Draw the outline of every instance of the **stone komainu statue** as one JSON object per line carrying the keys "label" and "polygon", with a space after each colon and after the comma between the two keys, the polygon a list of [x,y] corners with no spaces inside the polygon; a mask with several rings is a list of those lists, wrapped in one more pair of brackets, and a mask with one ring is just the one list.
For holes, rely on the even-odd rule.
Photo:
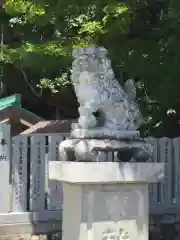
{"label": "stone komainu statue", "polygon": [[110,61],[107,57],[107,51],[103,48],[91,46],[91,47],[80,48],[73,51],[73,55],[74,59],[72,69],[72,80],[79,105],[79,119],[77,124],[73,124],[70,138],[62,142],[59,147],[60,156],[62,160],[75,161],[97,161],[98,151],[102,152],[111,151],[117,154],[117,159],[123,161],[143,161],[149,157],[152,152],[152,149],[150,145],[140,138],[138,128],[142,124],[143,120],[140,112],[138,106],[135,101],[136,95],[136,91],[133,80],[128,80],[123,87],[116,81],[112,70]]}
{"label": "stone komainu statue", "polygon": [[[79,124],[74,126],[74,131],[72,131],[72,135],[80,137],[97,137],[101,135],[105,136],[118,137],[120,131],[126,131],[128,130],[132,132],[136,130],[142,124],[143,120],[137,104],[135,103],[136,91],[133,80],[128,80],[125,84],[124,88],[118,83],[114,76],[110,61],[107,57],[107,53],[106,49],[92,46],[88,47],[73,50],[73,55],[74,59],[72,67],[72,82],[73,82],[77,99],[80,105],[79,110]],[[90,129],[88,130],[84,130],[84,134],[81,130],[81,136],[76,129]],[[94,130],[96,129],[96,134]]]}

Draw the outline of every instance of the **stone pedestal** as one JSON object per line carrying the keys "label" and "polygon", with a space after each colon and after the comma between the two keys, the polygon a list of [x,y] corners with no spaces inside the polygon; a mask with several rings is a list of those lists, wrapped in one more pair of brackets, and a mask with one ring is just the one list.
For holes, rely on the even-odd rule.
{"label": "stone pedestal", "polygon": [[62,181],[63,185],[63,240],[118,240],[122,239],[131,240],[148,240],[149,229],[148,222],[149,215],[148,212],[149,207],[148,198],[148,183],[157,182],[163,178],[164,172],[164,165],[160,163],[134,163],[100,162],[50,162],[50,178]]}

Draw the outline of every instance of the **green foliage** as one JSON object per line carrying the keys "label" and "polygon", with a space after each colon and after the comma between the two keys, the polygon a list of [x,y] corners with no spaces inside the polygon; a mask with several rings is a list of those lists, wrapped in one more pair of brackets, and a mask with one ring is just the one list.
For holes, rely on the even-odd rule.
{"label": "green foliage", "polygon": [[27,22],[33,22],[37,21],[40,17],[42,21],[42,17],[45,16],[45,9],[38,4],[33,4],[32,1],[17,0],[6,0],[4,6],[7,14],[11,16],[23,16],[24,23]]}
{"label": "green foliage", "polygon": [[[1,55],[0,62],[4,69],[12,69],[12,75],[16,75],[18,70],[24,70],[28,78],[32,79],[31,84],[33,88],[40,88],[42,92],[47,92],[47,88],[52,94],[56,94],[63,88],[71,88],[70,80],[71,58],[71,52],[73,47],[93,44],[102,45],[107,48],[118,80],[122,83],[126,80],[122,78],[121,72],[136,79],[141,107],[148,120],[143,132],[150,132],[156,133],[158,129],[165,131],[162,127],[166,120],[178,115],[179,89],[180,84],[179,82],[180,70],[179,66],[180,58],[179,41],[180,43],[180,1],[178,0],[146,0],[130,1],[116,0],[109,1],[105,0],[55,0],[51,1],[47,0],[5,0],[3,8],[0,12],[0,16],[4,27],[4,45],[1,49]],[[4,82],[8,82],[9,75],[4,75]]]}
{"label": "green foliage", "polygon": [[53,94],[58,93],[58,88],[67,87],[70,85],[71,85],[70,79],[67,73],[63,73],[61,76],[57,77],[56,77],[53,79],[41,78],[40,80],[40,84],[36,86],[43,90],[44,89],[49,89]]}

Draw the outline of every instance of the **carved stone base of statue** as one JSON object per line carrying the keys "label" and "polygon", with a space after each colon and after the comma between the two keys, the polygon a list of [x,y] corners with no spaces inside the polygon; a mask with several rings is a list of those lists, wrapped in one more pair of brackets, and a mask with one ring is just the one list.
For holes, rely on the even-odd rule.
{"label": "carved stone base of statue", "polygon": [[148,221],[149,217],[149,212],[148,193],[149,195],[148,183],[157,182],[163,178],[164,170],[164,165],[161,163],[126,163],[104,162],[55,162],[51,161],[49,170],[51,179],[60,180],[63,184],[63,223],[62,227],[63,231],[63,240],[149,240],[149,225]]}
{"label": "carved stone base of statue", "polygon": [[123,130],[109,129],[105,127],[97,127],[93,129],[74,128],[71,132],[71,137],[73,138],[77,138],[81,139],[83,138],[87,138],[98,139],[96,138],[103,139],[113,139],[122,140],[120,139],[134,140],[138,139],[140,136],[139,131],[131,130]]}
{"label": "carved stone base of statue", "polygon": [[[151,145],[143,140],[125,140],[117,141],[119,140],[103,139],[67,139],[60,144],[59,148],[59,152],[62,160],[67,161],[97,161],[98,159],[98,152],[116,152],[117,154],[117,161],[121,161],[125,162],[132,161],[142,162],[146,160],[151,156],[153,149]],[[112,158],[111,161],[113,160]]]}

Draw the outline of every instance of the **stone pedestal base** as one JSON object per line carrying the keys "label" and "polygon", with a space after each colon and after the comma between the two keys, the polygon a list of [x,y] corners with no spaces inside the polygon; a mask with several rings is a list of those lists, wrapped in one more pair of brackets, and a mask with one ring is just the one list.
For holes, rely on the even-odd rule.
{"label": "stone pedestal base", "polygon": [[148,184],[138,184],[134,187],[131,183],[129,186],[121,184],[119,185],[98,185],[93,186],[79,185],[72,185],[65,182],[63,186],[64,191],[63,218],[63,239],[66,240],[72,239],[73,240],[108,240],[131,239],[141,239],[143,240],[148,239]]}
{"label": "stone pedestal base", "polygon": [[148,220],[148,211],[149,207],[148,202],[148,183],[159,181],[163,176],[164,168],[164,164],[140,163],[123,163],[101,162],[97,163],[85,162],[50,162],[50,178],[63,181],[63,240],[118,240],[122,239],[137,240],[148,240],[149,231]]}

